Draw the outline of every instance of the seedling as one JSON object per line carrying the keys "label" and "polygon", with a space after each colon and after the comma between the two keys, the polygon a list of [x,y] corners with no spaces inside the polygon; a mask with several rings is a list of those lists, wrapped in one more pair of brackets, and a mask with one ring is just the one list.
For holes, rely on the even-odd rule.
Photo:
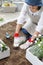
{"label": "seedling", "polygon": [[10,56],[10,49],[1,39],[0,41],[0,59],[2,59]]}
{"label": "seedling", "polygon": [[1,22],[5,19],[2,18],[0,18],[0,22]]}

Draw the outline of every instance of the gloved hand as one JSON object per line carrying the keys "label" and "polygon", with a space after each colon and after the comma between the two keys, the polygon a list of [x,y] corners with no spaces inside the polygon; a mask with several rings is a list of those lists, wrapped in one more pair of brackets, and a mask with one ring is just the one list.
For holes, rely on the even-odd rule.
{"label": "gloved hand", "polygon": [[15,47],[19,47],[19,45],[23,42],[25,42],[26,38],[27,37],[22,36],[24,37],[19,37],[19,35],[20,34],[16,33],[14,35],[14,42],[13,46]]}
{"label": "gloved hand", "polygon": [[31,38],[27,40],[27,42],[21,45],[20,46],[21,49],[26,49],[31,45],[33,44],[34,40],[32,40]]}

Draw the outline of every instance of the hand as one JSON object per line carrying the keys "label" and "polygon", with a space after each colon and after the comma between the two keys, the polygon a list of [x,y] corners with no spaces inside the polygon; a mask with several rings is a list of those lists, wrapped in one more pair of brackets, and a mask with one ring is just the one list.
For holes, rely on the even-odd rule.
{"label": "hand", "polygon": [[15,33],[14,36],[15,37],[19,37],[19,33]]}
{"label": "hand", "polygon": [[31,43],[31,42],[35,42],[34,41],[31,37],[30,39],[26,40]]}

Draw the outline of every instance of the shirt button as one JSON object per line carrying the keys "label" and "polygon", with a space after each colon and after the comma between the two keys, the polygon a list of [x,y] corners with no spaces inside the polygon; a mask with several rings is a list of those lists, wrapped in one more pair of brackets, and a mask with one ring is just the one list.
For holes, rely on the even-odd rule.
{"label": "shirt button", "polygon": [[32,13],[32,15],[33,15],[33,14]]}

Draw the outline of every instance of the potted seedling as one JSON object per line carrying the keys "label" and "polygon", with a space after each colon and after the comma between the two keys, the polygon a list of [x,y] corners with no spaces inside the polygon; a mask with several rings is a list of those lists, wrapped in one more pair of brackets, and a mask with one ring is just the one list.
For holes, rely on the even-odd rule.
{"label": "potted seedling", "polygon": [[2,59],[10,56],[10,49],[1,39],[0,41],[0,59]]}

